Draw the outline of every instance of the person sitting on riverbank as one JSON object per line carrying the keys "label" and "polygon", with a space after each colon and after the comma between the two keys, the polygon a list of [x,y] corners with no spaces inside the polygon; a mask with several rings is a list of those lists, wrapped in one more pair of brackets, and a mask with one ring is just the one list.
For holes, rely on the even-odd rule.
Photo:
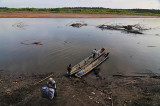
{"label": "person sitting on riverbank", "polygon": [[47,98],[51,100],[55,97],[57,96],[56,87],[56,82],[52,79],[54,78],[49,78],[48,83],[47,81],[47,86],[42,88],[42,97]]}
{"label": "person sitting on riverbank", "polygon": [[49,78],[48,82],[47,83],[47,87],[52,88],[55,90],[55,97],[56,95],[56,82],[52,79],[54,78]]}
{"label": "person sitting on riverbank", "polygon": [[92,52],[93,56],[94,59],[98,53],[95,48]]}

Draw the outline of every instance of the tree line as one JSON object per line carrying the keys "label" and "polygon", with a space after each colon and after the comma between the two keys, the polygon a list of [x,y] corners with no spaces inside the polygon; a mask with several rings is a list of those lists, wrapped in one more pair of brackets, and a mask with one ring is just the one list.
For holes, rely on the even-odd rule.
{"label": "tree line", "polygon": [[149,15],[160,16],[160,10],[158,9],[113,9],[109,8],[97,7],[71,7],[55,8],[14,8],[0,7],[0,12],[24,12],[22,11],[27,12],[43,12],[58,13],[81,13],[96,14],[122,14],[137,15]]}

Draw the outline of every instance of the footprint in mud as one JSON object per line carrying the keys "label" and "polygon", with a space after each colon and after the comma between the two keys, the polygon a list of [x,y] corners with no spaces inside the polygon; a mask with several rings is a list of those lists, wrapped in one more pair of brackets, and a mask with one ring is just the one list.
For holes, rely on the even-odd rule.
{"label": "footprint in mud", "polygon": [[95,70],[94,68],[94,72],[96,76],[97,77],[101,79],[104,79],[103,74],[103,72],[102,74],[100,68],[96,68]]}

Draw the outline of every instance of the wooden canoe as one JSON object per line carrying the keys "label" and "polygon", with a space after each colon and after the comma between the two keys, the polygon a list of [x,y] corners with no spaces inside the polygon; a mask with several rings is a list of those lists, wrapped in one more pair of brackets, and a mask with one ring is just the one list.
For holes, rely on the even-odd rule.
{"label": "wooden canoe", "polygon": [[109,51],[108,53],[103,55],[94,61],[90,64],[87,64],[89,65],[85,67],[75,74],[76,77],[82,77],[83,76],[94,69],[95,68],[97,67],[106,60],[109,56]]}
{"label": "wooden canoe", "polygon": [[103,52],[101,49],[97,51],[99,55],[94,58],[93,57],[92,55],[91,55],[83,60],[79,63],[72,67],[72,69],[70,73],[70,75],[72,75],[78,72],[89,64],[92,63],[92,62],[100,57],[105,54],[105,49]]}

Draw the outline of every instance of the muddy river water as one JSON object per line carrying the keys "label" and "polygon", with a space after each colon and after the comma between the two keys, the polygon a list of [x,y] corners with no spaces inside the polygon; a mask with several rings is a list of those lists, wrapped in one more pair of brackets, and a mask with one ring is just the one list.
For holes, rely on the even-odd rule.
{"label": "muddy river water", "polygon": [[[76,64],[88,56],[91,55],[91,51],[95,48],[99,49],[103,47],[110,51],[110,58],[106,61],[100,66],[101,70],[106,74],[120,73],[141,72],[149,72],[160,73],[160,19],[156,18],[92,18],[77,19],[67,18],[42,18],[44,19],[36,18],[1,18],[0,21],[0,70],[5,71],[17,73],[41,73],[50,72],[61,73],[65,73],[66,67],[69,63]],[[96,27],[96,26],[103,24],[113,24],[128,25],[139,24],[148,29],[143,32],[145,34],[137,34],[125,33],[121,31],[109,30],[102,30]],[[76,22],[86,23],[87,25],[80,28],[74,28],[69,25]],[[31,44],[34,42],[40,42],[41,40],[41,45]]]}

